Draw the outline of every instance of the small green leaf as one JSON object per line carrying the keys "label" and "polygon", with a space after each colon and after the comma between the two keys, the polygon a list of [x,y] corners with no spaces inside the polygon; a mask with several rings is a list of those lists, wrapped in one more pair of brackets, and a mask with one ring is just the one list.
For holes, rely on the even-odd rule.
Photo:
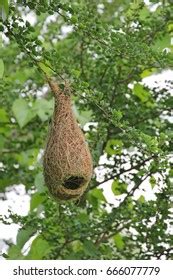
{"label": "small green leaf", "polygon": [[53,100],[47,101],[49,100],[41,99],[37,99],[33,107],[34,112],[38,115],[42,122],[43,122],[49,119],[53,111]]}
{"label": "small green leaf", "polygon": [[125,245],[125,244],[121,235],[120,234],[119,232],[118,234],[114,235],[114,237],[113,238],[116,246],[119,250],[123,250]]}
{"label": "small green leaf", "polygon": [[143,78],[153,75],[156,71],[156,69],[154,68],[150,68],[152,69],[148,69],[144,70],[140,75],[142,79]]}
{"label": "small green leaf", "polygon": [[93,196],[99,200],[102,201],[106,202],[106,199],[104,195],[103,194],[103,190],[99,189],[96,189],[92,190],[92,196]]}
{"label": "small green leaf", "polygon": [[5,137],[2,135],[0,135],[0,150],[4,148],[5,141]]}
{"label": "small green leaf", "polygon": [[148,6],[144,6],[140,11],[139,9],[140,19],[144,20],[148,19],[146,18],[150,16],[150,11]]}
{"label": "small green leaf", "polygon": [[[123,115],[122,111],[118,110],[112,110],[112,115],[115,121],[120,121],[122,119]],[[119,141],[119,140],[118,139],[118,141]]]}
{"label": "small green leaf", "polygon": [[115,182],[114,180],[111,187],[112,189],[112,193],[113,191],[114,195],[121,195],[121,193],[118,188],[119,188],[119,183],[116,179]]}
{"label": "small green leaf", "polygon": [[145,198],[142,194],[138,199],[138,200],[141,204],[145,203]]}
{"label": "small green leaf", "polygon": [[84,125],[92,120],[92,111],[88,110],[89,111],[79,111],[76,105],[74,103],[73,108],[73,110],[77,119],[82,126],[84,126]]}
{"label": "small green leaf", "polygon": [[94,209],[97,209],[100,201],[95,197],[92,195],[92,191],[91,191],[89,192],[88,192],[86,196],[87,198],[87,199]]}
{"label": "small green leaf", "polygon": [[165,36],[164,36],[161,38],[156,40],[154,45],[153,48],[155,50],[159,51],[163,51],[163,49],[168,48],[171,46],[171,36],[167,33],[166,32]]}
{"label": "small green leaf", "polygon": [[112,155],[118,154],[117,155],[121,154],[123,146],[123,142],[121,140],[117,139],[111,139],[109,140],[108,140],[105,150],[107,154]]}
{"label": "small green leaf", "polygon": [[87,214],[85,213],[80,213],[77,218],[79,219],[79,220],[82,224],[86,224],[89,220],[89,218]]}
{"label": "small green leaf", "polygon": [[35,178],[34,184],[37,189],[38,192],[40,193],[45,192],[46,188],[45,186],[43,172],[42,174],[41,172],[37,174]]}
{"label": "small green leaf", "polygon": [[81,84],[81,86],[85,87],[83,88],[88,88],[89,87],[89,83],[84,81],[82,81]]}
{"label": "small green leaf", "polygon": [[97,249],[93,242],[90,240],[85,240],[83,244],[85,253],[92,257],[93,257],[97,255]]}
{"label": "small green leaf", "polygon": [[170,169],[169,171],[169,175],[172,179],[173,177],[173,169]]}
{"label": "small green leaf", "polygon": [[38,65],[41,70],[48,76],[49,76],[53,73],[52,72],[51,66],[49,62],[43,63],[45,62],[38,62]]}
{"label": "small green leaf", "polygon": [[145,89],[144,89],[142,85],[138,83],[137,82],[134,86],[133,91],[134,93],[141,101],[142,102],[144,103],[148,101],[151,96],[151,94]]}
{"label": "small green leaf", "polygon": [[36,208],[45,201],[46,197],[43,193],[40,193],[36,192],[36,193],[32,195],[30,203],[30,211],[34,210]]}
{"label": "small green leaf", "polygon": [[23,166],[31,166],[36,164],[37,160],[38,153],[38,149],[29,149],[31,150],[22,151],[22,152],[15,155],[15,157],[20,165]]}
{"label": "small green leaf", "polygon": [[21,250],[25,244],[36,231],[36,229],[34,229],[30,227],[30,228],[25,229],[21,229],[18,231],[17,238],[17,245]]}
{"label": "small green leaf", "polygon": [[148,150],[149,150],[154,153],[157,153],[159,150],[158,145],[159,147],[159,145],[158,141],[156,137],[153,137],[142,132],[141,131],[140,135],[143,142],[147,146]]}
{"label": "small green leaf", "polygon": [[45,240],[41,237],[43,236],[37,236],[32,243],[31,248],[27,256],[26,255],[26,259],[37,260],[42,260],[44,256],[48,253],[49,253],[50,249],[51,249],[49,243]]}
{"label": "small green leaf", "polygon": [[113,191],[114,195],[120,195],[124,193],[127,189],[127,184],[119,182],[118,180],[114,180],[111,187],[112,189],[112,193]]}
{"label": "small green leaf", "polygon": [[34,118],[35,116],[34,112],[32,112],[32,108],[29,107],[27,103],[24,99],[16,99],[13,104],[12,109],[15,117],[20,127],[21,128],[22,128]]}
{"label": "small green leaf", "polygon": [[0,0],[0,19],[1,17],[4,22],[6,19],[7,19],[9,11],[9,5],[8,0]]}
{"label": "small green leaf", "polygon": [[72,248],[75,253],[81,251],[82,251],[83,247],[83,245],[81,241],[77,240],[73,241],[71,244]]}
{"label": "small green leaf", "polygon": [[151,176],[149,181],[151,185],[151,186],[153,189],[156,184],[156,180],[154,176]]}
{"label": "small green leaf", "polygon": [[2,79],[4,74],[4,63],[2,59],[0,59],[0,79]]}
{"label": "small green leaf", "polygon": [[75,78],[79,78],[80,74],[81,74],[80,70],[72,69],[72,71],[71,71]]}
{"label": "small green leaf", "polygon": [[8,253],[8,259],[11,260],[20,260],[24,259],[24,257],[21,252],[21,248],[16,245],[13,245],[9,248]]}
{"label": "small green leaf", "polygon": [[76,16],[72,16],[71,18],[71,22],[74,24],[76,24],[78,22],[78,18]]}
{"label": "small green leaf", "polygon": [[9,120],[7,113],[2,107],[0,110],[0,121],[3,122],[8,122]]}

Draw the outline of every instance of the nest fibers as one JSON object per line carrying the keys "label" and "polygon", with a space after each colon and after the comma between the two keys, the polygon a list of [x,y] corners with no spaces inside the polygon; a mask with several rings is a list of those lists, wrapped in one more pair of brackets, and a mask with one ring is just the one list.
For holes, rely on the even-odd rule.
{"label": "nest fibers", "polygon": [[86,144],[84,136],[75,118],[71,105],[71,98],[67,86],[62,91],[57,84],[51,80],[48,81],[55,98],[55,103],[54,112],[49,134],[47,145],[45,150],[43,163],[44,169],[44,176],[46,184],[54,197],[62,200],[77,199],[83,194],[87,187],[89,182],[90,182],[93,170],[91,155],[87,144]]}

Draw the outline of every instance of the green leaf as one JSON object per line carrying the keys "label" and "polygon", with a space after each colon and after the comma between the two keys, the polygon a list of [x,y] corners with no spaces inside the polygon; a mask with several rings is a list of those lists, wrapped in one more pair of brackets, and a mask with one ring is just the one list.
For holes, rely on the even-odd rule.
{"label": "green leaf", "polygon": [[32,108],[29,107],[27,103],[24,99],[16,99],[13,104],[12,109],[15,117],[20,127],[21,128],[22,128],[32,120],[35,116],[34,112],[32,112]]}
{"label": "green leaf", "polygon": [[99,205],[99,201],[100,202],[97,198],[92,195],[92,191],[91,191],[89,192],[88,192],[86,196],[88,201],[89,201],[89,205],[90,203],[94,209],[97,209]]}
{"label": "green leaf", "polygon": [[143,142],[147,146],[148,150],[154,153],[158,153],[159,149],[158,147],[159,145],[158,141],[156,137],[153,137],[144,133],[141,132],[140,135]]}
{"label": "green leaf", "polygon": [[4,63],[2,59],[0,59],[0,79],[2,79],[4,74]]}
{"label": "green leaf", "polygon": [[73,108],[73,110],[77,119],[79,122],[81,126],[85,126],[84,125],[92,120],[92,112],[91,110],[85,111],[79,111],[76,105],[74,103]]}
{"label": "green leaf", "polygon": [[1,178],[0,179],[0,188],[1,192],[5,192],[5,188],[8,186],[16,184],[16,178],[6,175]]}
{"label": "green leaf", "polygon": [[172,179],[173,177],[173,169],[170,169],[169,171],[169,175]]}
{"label": "green leaf", "polygon": [[74,24],[76,24],[78,22],[78,18],[76,16],[72,16],[71,18],[71,22]]}
{"label": "green leaf", "polygon": [[117,155],[115,154],[120,155],[122,153],[123,143],[121,140],[117,139],[112,139],[108,140],[105,150],[107,154],[112,155]]}
{"label": "green leaf", "polygon": [[112,189],[112,193],[113,191],[114,195],[120,195],[124,193],[125,191],[126,193],[127,188],[127,184],[119,182],[118,180],[114,180],[111,187]]}
{"label": "green leaf", "polygon": [[21,252],[21,248],[16,245],[13,245],[9,248],[8,253],[8,260],[20,260],[24,259],[24,257]]}
{"label": "green leaf", "polygon": [[111,188],[113,193],[115,194],[113,195],[121,195],[121,192],[119,190],[119,183],[116,179],[115,181],[113,181]]}
{"label": "green leaf", "polygon": [[71,244],[72,248],[75,253],[81,251],[82,251],[83,247],[83,245],[81,241],[77,240],[73,241]]}
{"label": "green leaf", "polygon": [[140,12],[140,19],[144,20],[148,18],[147,17],[151,16],[150,15],[150,12],[147,6],[144,6],[142,10],[138,11]]}
{"label": "green leaf", "polygon": [[49,100],[41,99],[37,99],[33,107],[34,112],[38,115],[42,122],[43,120],[43,122],[49,119],[52,114],[53,110],[53,100],[47,101]]}
{"label": "green leaf", "polygon": [[143,78],[153,75],[155,72],[156,74],[156,68],[150,68],[152,69],[148,69],[144,70],[140,75],[142,79]]}
{"label": "green leaf", "polygon": [[97,249],[93,242],[90,240],[85,240],[83,244],[85,253],[90,256],[93,257],[97,255]]}
{"label": "green leaf", "polygon": [[72,71],[71,71],[75,78],[79,78],[81,73],[80,70],[72,69]]}
{"label": "green leaf", "polygon": [[0,0],[0,16],[4,22],[6,19],[7,19],[9,11],[9,5],[8,0]]}
{"label": "green leaf", "polygon": [[138,83],[137,82],[134,86],[133,91],[134,93],[141,101],[142,102],[144,103],[148,101],[151,96],[151,94],[145,89],[144,89],[142,85]]}
{"label": "green leaf", "polygon": [[151,185],[151,186],[153,189],[156,184],[156,180],[154,176],[151,176],[149,181]]}
{"label": "green leaf", "polygon": [[4,108],[1,108],[0,111],[0,121],[3,122],[8,122],[9,120],[7,113]]}
{"label": "green leaf", "polygon": [[113,239],[117,248],[120,250],[123,250],[125,245],[125,244],[122,237],[120,233],[119,233],[115,235],[114,235]]}
{"label": "green leaf", "polygon": [[105,196],[103,194],[103,190],[101,189],[96,189],[92,190],[91,194],[92,192],[92,196],[93,196],[99,200],[102,201],[107,202]]}
{"label": "green leaf", "polygon": [[38,65],[44,73],[48,76],[50,76],[52,73],[51,64],[48,62],[44,63],[42,62],[38,62]]}
{"label": "green leaf", "polygon": [[123,115],[122,111],[118,110],[114,110],[116,109],[112,110],[112,114],[113,118],[116,122],[120,121],[122,119]]}
{"label": "green leaf", "polygon": [[34,77],[34,75],[35,73],[33,68],[25,67],[27,68],[22,68],[22,70],[19,68],[15,69],[17,70],[10,74],[10,76],[11,78],[17,81],[20,81],[21,83],[21,84],[26,82],[26,79],[27,81],[30,77]]}
{"label": "green leaf", "polygon": [[26,229],[21,229],[18,231],[17,238],[17,245],[21,250],[25,244],[36,231],[36,229],[34,229],[31,227],[30,227]]}
{"label": "green leaf", "polygon": [[15,155],[15,157],[20,165],[23,166],[28,166],[26,167],[33,165],[35,165],[37,161],[38,151],[38,149],[29,149],[31,150],[22,151],[22,152]]}
{"label": "green leaf", "polygon": [[82,224],[86,224],[89,220],[89,218],[87,214],[85,213],[80,213],[77,218],[79,219],[79,220]]}
{"label": "green leaf", "polygon": [[26,259],[37,260],[42,260],[44,256],[48,253],[49,253],[50,249],[51,249],[49,243],[45,240],[43,239],[41,235],[40,235],[36,237],[32,243],[31,248],[27,256],[26,255]]}
{"label": "green leaf", "polygon": [[166,48],[169,48],[171,45],[171,36],[168,34],[164,34],[166,35],[161,38],[155,41],[155,43],[153,47],[154,50],[161,51]]}
{"label": "green leaf", "polygon": [[4,148],[5,141],[5,137],[2,135],[0,135],[0,150]]}
{"label": "green leaf", "polygon": [[145,198],[142,194],[138,199],[138,200],[141,204],[145,203]]}
{"label": "green leaf", "polygon": [[45,186],[43,172],[42,174],[41,172],[37,174],[35,178],[34,184],[37,189],[38,193],[40,193],[45,192],[46,188]]}
{"label": "green leaf", "polygon": [[36,192],[36,193],[32,195],[30,203],[30,211],[34,210],[36,208],[46,200],[46,196],[42,193],[40,193]]}

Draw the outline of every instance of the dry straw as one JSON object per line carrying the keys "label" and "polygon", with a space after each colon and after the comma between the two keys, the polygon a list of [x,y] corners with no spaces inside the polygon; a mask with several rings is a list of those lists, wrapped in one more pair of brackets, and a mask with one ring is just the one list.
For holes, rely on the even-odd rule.
{"label": "dry straw", "polygon": [[43,165],[44,169],[44,175],[45,181],[51,193],[55,198],[63,200],[76,199],[80,197],[86,189],[91,179],[93,170],[91,155],[87,144],[86,144],[84,136],[76,120],[72,110],[70,93],[67,85],[62,91],[57,83],[50,79],[48,81],[55,98],[55,104],[53,117],[48,138],[48,140],[44,155]]}

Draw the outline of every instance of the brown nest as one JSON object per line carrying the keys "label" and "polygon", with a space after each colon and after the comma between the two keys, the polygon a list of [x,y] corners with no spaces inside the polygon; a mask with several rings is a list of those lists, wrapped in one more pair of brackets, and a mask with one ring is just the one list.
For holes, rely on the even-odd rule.
{"label": "brown nest", "polygon": [[44,175],[45,181],[51,193],[55,198],[63,200],[76,199],[80,197],[86,189],[91,179],[93,170],[91,155],[83,134],[75,118],[71,104],[71,98],[67,87],[60,91],[58,84],[49,79],[49,84],[53,93],[54,93],[55,101],[54,112],[48,138],[48,140],[44,155],[43,165],[44,169]]}

